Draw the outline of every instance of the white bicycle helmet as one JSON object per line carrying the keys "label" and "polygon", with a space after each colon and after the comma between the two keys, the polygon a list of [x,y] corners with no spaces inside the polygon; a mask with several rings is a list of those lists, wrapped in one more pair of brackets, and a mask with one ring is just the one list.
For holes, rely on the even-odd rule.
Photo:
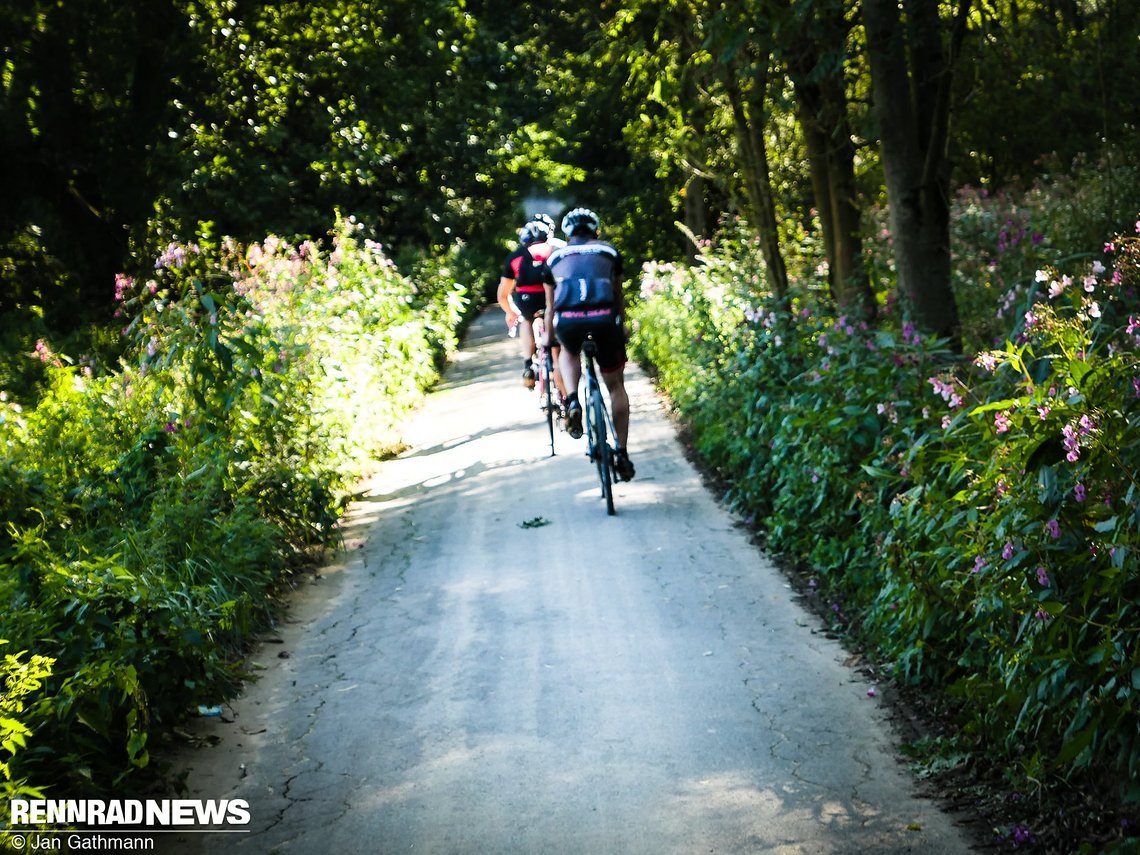
{"label": "white bicycle helmet", "polygon": [[544,239],[544,236],[538,230],[534,222],[529,222],[521,228],[517,232],[519,241],[525,246],[533,242]]}
{"label": "white bicycle helmet", "polygon": [[556,228],[556,225],[554,221],[548,214],[539,212],[532,215],[531,220],[532,223],[541,223],[546,229],[548,236],[553,236]]}
{"label": "white bicycle helmet", "polygon": [[525,228],[529,229],[532,235],[534,235],[536,240],[544,241],[549,239],[553,234],[554,229],[552,221],[549,225],[541,219],[537,217],[527,224]]}

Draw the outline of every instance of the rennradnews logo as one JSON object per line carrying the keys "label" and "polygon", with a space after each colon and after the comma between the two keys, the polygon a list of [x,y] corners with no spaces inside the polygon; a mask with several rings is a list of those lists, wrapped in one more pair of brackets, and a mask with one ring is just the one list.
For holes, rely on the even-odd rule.
{"label": "rennradnews logo", "polygon": [[59,825],[97,827],[134,826],[200,826],[245,825],[250,822],[249,803],[244,800],[146,799],[102,800],[48,799],[12,799],[10,803],[9,825],[14,829],[23,826]]}

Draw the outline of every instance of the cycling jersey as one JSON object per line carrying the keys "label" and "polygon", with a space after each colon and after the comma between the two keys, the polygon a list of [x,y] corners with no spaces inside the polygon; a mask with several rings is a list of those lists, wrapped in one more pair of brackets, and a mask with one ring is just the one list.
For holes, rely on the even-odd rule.
{"label": "cycling jersey", "polygon": [[622,258],[617,249],[610,244],[598,239],[573,238],[566,246],[554,250],[547,259],[543,279],[554,286],[554,307],[557,311],[585,309],[612,306],[616,300],[615,283],[619,280],[622,270]]}
{"label": "cycling jersey", "polygon": [[539,293],[543,291],[542,264],[550,254],[552,249],[547,243],[533,243],[527,246],[521,246],[508,256],[501,272],[501,277],[515,281],[515,290],[520,293]]}
{"label": "cycling jersey", "polygon": [[617,314],[618,298],[617,288],[622,270],[622,256],[613,246],[603,241],[575,237],[566,246],[554,250],[547,259],[543,279],[554,288],[554,331],[560,343],[571,353],[578,354],[586,337],[592,337],[597,345],[598,365],[605,374],[624,368],[627,358],[621,317]]}

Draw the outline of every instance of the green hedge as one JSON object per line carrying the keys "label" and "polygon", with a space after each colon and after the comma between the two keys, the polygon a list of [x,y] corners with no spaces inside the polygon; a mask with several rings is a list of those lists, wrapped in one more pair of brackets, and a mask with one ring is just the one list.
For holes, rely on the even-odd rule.
{"label": "green hedge", "polygon": [[283,579],[295,561],[336,542],[338,519],[351,484],[377,457],[397,444],[400,420],[417,401],[451,348],[466,304],[463,288],[437,263],[430,279],[413,281],[403,275],[351,220],[338,220],[328,249],[269,238],[257,246],[170,244],[147,280],[119,277],[115,287],[127,356],[111,373],[70,365],[42,341],[34,352],[47,375],[45,391],[33,407],[6,398],[0,406],[0,515],[7,523],[0,537],[0,598],[11,605],[0,618],[0,636],[11,648],[55,661],[40,690],[23,693],[18,721],[26,745],[5,741],[1,755],[13,780],[75,796],[86,786],[96,793],[148,764],[152,735],[196,706],[230,698],[243,677],[240,654],[254,629],[266,624]]}
{"label": "green hedge", "polygon": [[1140,493],[1135,476],[1140,467],[1140,239],[1133,233],[1057,268],[1043,265],[1015,285],[1016,304],[996,306],[1013,325],[1003,345],[963,360],[906,325],[886,300],[875,328],[826,314],[820,279],[802,278],[790,307],[777,310],[756,295],[756,247],[730,235],[707,250],[696,268],[648,264],[631,315],[635,356],[655,369],[659,382],[692,429],[696,449],[724,477],[729,502],[764,531],[769,548],[805,567],[836,623],[853,631],[900,680],[945,692],[958,713],[958,748],[985,752],[1008,769],[1012,786],[1031,789],[1083,777],[1120,782],[1128,800],[1140,797],[1133,783],[1140,764],[1140,597]]}

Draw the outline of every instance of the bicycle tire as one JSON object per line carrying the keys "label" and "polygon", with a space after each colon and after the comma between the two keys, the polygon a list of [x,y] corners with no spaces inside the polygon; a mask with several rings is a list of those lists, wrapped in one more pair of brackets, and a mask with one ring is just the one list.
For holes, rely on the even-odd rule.
{"label": "bicycle tire", "polygon": [[616,513],[614,505],[612,459],[606,435],[604,404],[600,390],[596,385],[592,391],[590,405],[592,411],[593,435],[595,458],[602,495],[605,501],[607,514],[612,516]]}
{"label": "bicycle tire", "polygon": [[551,352],[546,347],[540,373],[543,375],[544,397],[543,403],[549,435],[550,449],[550,455],[555,457],[554,424],[554,403],[552,390],[553,382],[553,368]]}

